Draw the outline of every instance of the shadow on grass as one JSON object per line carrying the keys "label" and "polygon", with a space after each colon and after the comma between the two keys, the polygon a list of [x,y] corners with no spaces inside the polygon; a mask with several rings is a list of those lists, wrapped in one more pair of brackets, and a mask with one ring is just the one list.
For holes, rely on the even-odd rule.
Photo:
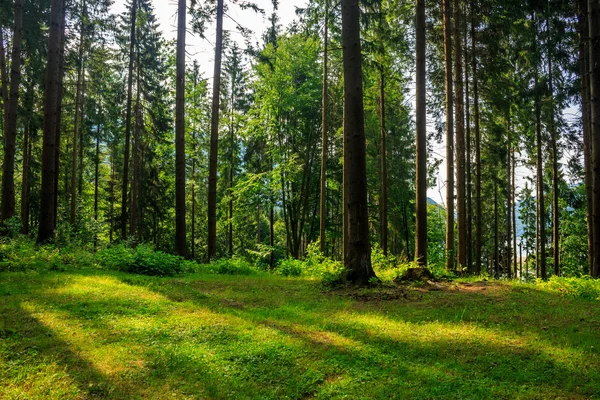
{"label": "shadow on grass", "polygon": [[[59,338],[19,303],[0,305],[0,309],[17,309],[15,318],[3,320],[3,327],[14,325],[7,351],[17,357],[28,346],[37,346],[42,359],[57,359],[83,393],[109,398],[166,397],[167,392],[199,398],[330,398],[343,396],[377,398],[503,398],[591,397],[599,391],[600,374],[583,361],[577,337],[595,335],[594,330],[588,329],[570,339],[559,338],[546,327],[564,322],[564,315],[577,319],[584,301],[566,301],[550,293],[526,289],[504,293],[427,293],[418,301],[398,301],[363,303],[334,294],[325,296],[313,284],[298,280],[282,280],[255,278],[158,279],[106,273],[100,275],[161,296],[160,304],[116,298],[106,299],[34,289],[19,300],[37,303],[41,310],[58,313],[75,330],[112,331],[114,318],[147,318],[153,323],[134,330],[121,329],[111,333],[121,339],[115,345],[144,347],[137,356],[145,367],[108,376],[80,356],[81,349]],[[174,322],[170,318],[183,310],[189,318]],[[598,312],[586,310],[592,318],[598,318]],[[563,353],[572,354],[573,360],[565,359]],[[550,303],[553,307],[540,314]],[[525,333],[522,343],[516,340]]]}

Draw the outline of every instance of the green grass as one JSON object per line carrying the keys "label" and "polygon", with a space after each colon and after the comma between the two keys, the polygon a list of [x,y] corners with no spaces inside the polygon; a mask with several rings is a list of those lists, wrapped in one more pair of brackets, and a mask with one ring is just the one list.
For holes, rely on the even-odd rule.
{"label": "green grass", "polygon": [[0,399],[81,399],[94,398],[127,399],[143,398],[156,399],[324,399],[531,398],[598,398],[600,394],[600,301],[564,295],[550,287],[503,282],[463,282],[444,284],[434,290],[417,286],[370,289],[346,289],[323,292],[317,281],[268,275],[234,276],[202,274],[171,278],[151,278],[101,270],[0,273]]}

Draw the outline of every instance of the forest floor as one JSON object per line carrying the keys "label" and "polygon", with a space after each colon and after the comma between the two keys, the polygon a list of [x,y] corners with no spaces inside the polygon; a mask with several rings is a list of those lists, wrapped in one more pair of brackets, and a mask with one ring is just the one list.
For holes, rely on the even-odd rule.
{"label": "forest floor", "polygon": [[315,399],[426,399],[431,398],[518,399],[583,399],[600,397],[600,301],[567,296],[526,283],[460,281],[428,285],[390,286],[368,289],[323,290],[317,281],[261,274],[254,276],[190,275],[174,278],[155,278],[93,270],[57,272],[0,273],[0,399],[78,399],[97,398],[120,399]]}

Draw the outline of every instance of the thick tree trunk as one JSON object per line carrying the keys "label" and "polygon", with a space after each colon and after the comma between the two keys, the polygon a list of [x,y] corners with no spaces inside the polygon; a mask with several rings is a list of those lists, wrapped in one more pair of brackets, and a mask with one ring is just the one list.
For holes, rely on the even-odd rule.
{"label": "thick tree trunk", "polygon": [[455,217],[454,194],[455,190],[454,163],[454,100],[453,77],[452,48],[452,10],[450,6],[450,0],[443,0],[443,9],[444,39],[445,69],[446,111],[446,164],[447,168],[446,193],[446,271],[454,270],[455,250],[455,238],[454,233]]}
{"label": "thick tree trunk", "polygon": [[16,141],[17,127],[17,112],[19,97],[19,89],[21,78],[21,55],[22,41],[23,19],[23,0],[15,0],[14,5],[14,27],[12,45],[10,81],[10,89],[8,101],[8,106],[4,121],[4,152],[2,182],[2,197],[1,220],[4,221],[14,216],[15,212],[14,166],[15,162]]}
{"label": "thick tree trunk", "polygon": [[380,175],[381,179],[380,198],[380,202],[379,206],[380,210],[380,235],[381,247],[384,255],[387,256],[388,252],[388,187],[387,164],[387,153],[385,115],[385,82],[383,66],[380,66],[380,149]]}
{"label": "thick tree trunk", "polygon": [[589,27],[590,45],[590,58],[591,72],[590,76],[591,100],[591,131],[593,155],[593,222],[594,258],[592,276],[597,278],[600,277],[600,25],[600,0],[588,0],[589,18],[588,23]]}
{"label": "thick tree trunk", "polygon": [[42,153],[42,184],[40,208],[40,218],[37,241],[39,243],[45,243],[52,239],[54,234],[54,207],[56,199],[55,186],[56,169],[55,160],[57,143],[56,138],[58,113],[57,100],[59,96],[60,84],[59,67],[61,56],[61,31],[64,27],[64,0],[52,0],[51,7],[48,50],[46,67],[44,109],[43,148]]}
{"label": "thick tree trunk", "polygon": [[128,81],[125,128],[125,144],[123,170],[122,190],[121,211],[121,231],[122,239],[127,239],[127,220],[128,212],[127,208],[128,202],[129,162],[131,141],[131,121],[133,89],[133,69],[135,52],[136,32],[137,0],[132,0],[131,14],[130,37],[129,62],[128,71]]}
{"label": "thick tree trunk", "polygon": [[478,84],[477,63],[476,40],[475,10],[474,1],[471,1],[471,16],[472,18],[471,25],[472,59],[473,83],[474,109],[475,150],[476,178],[475,201],[476,214],[475,219],[476,232],[475,239],[475,274],[481,274],[482,246],[482,197],[482,175],[481,152],[481,143],[480,120]]}
{"label": "thick tree trunk", "polygon": [[216,242],[217,238],[216,231],[217,182],[217,168],[218,146],[219,122],[220,93],[221,71],[221,66],[223,38],[223,0],[218,0],[217,5],[217,24],[213,86],[210,147],[209,162],[208,196],[208,255],[208,262],[216,255]]}
{"label": "thick tree trunk", "polygon": [[328,129],[328,46],[329,0],[326,0],[324,28],[324,34],[323,72],[322,99],[322,147],[321,166],[320,189],[320,250],[322,254],[326,254],[326,197],[327,193],[326,189],[328,145],[327,135]]}
{"label": "thick tree trunk", "polygon": [[176,216],[176,253],[182,257],[187,257],[186,239],[186,198],[185,194],[186,176],[185,143],[185,54],[186,32],[186,0],[179,0],[178,5],[178,24],[177,47],[177,61],[176,110]]}
{"label": "thick tree trunk", "polygon": [[415,257],[417,262],[422,266],[427,266],[427,146],[426,111],[426,84],[425,54],[426,38],[425,31],[426,27],[425,16],[425,0],[416,0],[416,115],[416,147],[417,151],[416,158],[416,218],[415,241]]}
{"label": "thick tree trunk", "polygon": [[455,71],[455,113],[456,135],[456,172],[457,206],[457,215],[458,221],[457,225],[458,241],[458,268],[461,272],[466,264],[466,198],[465,175],[465,139],[464,116],[462,52],[462,44],[460,27],[461,21],[460,0],[453,0],[454,24],[454,32],[455,54],[454,63]]}
{"label": "thick tree trunk", "polygon": [[360,10],[358,0],[341,0],[344,85],[344,141],[347,148],[344,161],[348,174],[346,179],[348,186],[347,195],[347,205],[349,218],[347,260],[345,264],[347,271],[347,279],[354,284],[367,284],[375,275],[371,263],[367,195],[366,168],[366,145],[365,140],[362,77],[362,59],[360,37]]}
{"label": "thick tree trunk", "polygon": [[584,175],[586,190],[587,218],[588,248],[588,256],[589,274],[592,275],[592,270],[594,257],[593,234],[593,194],[591,124],[590,114],[589,69],[589,47],[587,38],[589,34],[587,18],[587,0],[578,0],[578,23],[579,45],[579,62],[582,124],[582,130],[584,149]]}

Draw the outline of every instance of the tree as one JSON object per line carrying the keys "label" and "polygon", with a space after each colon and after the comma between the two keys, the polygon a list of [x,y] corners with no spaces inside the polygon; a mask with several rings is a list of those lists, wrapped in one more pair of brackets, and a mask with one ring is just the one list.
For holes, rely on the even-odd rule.
{"label": "tree", "polygon": [[323,77],[322,100],[322,135],[321,146],[322,146],[320,186],[320,250],[324,255],[326,251],[326,222],[327,170],[328,140],[327,141],[328,123],[328,57],[329,13],[329,0],[326,0],[325,9],[323,43]]}
{"label": "tree", "polygon": [[450,7],[450,0],[443,0],[443,9],[444,39],[445,69],[446,110],[446,161],[447,165],[446,198],[446,270],[454,270],[454,251],[454,179],[454,108],[453,104],[454,100],[452,68],[452,10]]}
{"label": "tree", "polygon": [[346,251],[344,264],[347,269],[347,279],[351,282],[357,284],[367,284],[375,275],[371,263],[367,200],[366,160],[362,77],[362,60],[360,38],[360,12],[358,0],[342,0],[342,33],[344,84],[344,142],[345,149],[344,160],[344,168],[347,172],[347,192],[348,196],[344,205],[347,209],[348,217],[348,247]]}
{"label": "tree", "polygon": [[213,90],[210,143],[209,162],[208,195],[208,252],[207,256],[209,262],[216,254],[216,246],[217,236],[216,232],[217,184],[217,161],[218,153],[219,119],[221,80],[221,65],[223,42],[223,19],[224,9],[223,0],[217,0],[217,20],[213,85]]}
{"label": "tree", "polygon": [[131,134],[131,120],[133,88],[133,72],[135,51],[136,33],[137,0],[133,0],[131,6],[130,38],[129,47],[129,56],[128,77],[127,96],[125,124],[125,143],[123,169],[122,191],[121,210],[121,233],[122,239],[126,239],[127,235],[127,215],[129,171],[129,166]]}
{"label": "tree", "polygon": [[185,46],[186,24],[186,0],[179,0],[178,7],[178,26],[177,49],[177,74],[176,97],[176,249],[178,254],[183,257],[187,257],[186,242],[186,210],[185,187],[186,183],[185,138]]}
{"label": "tree", "polygon": [[417,172],[416,185],[417,189],[416,200],[416,218],[415,241],[415,258],[420,265],[427,266],[427,143],[426,120],[426,88],[425,81],[426,77],[425,66],[425,30],[426,26],[425,17],[425,0],[416,0],[416,63],[417,67],[416,78],[416,123],[417,137],[416,142],[417,150]]}
{"label": "tree", "polygon": [[455,105],[456,143],[456,170],[457,192],[457,214],[458,222],[457,226],[458,236],[458,267],[460,271],[466,266],[466,210],[465,159],[465,138],[464,105],[462,58],[461,21],[461,12],[459,0],[453,0],[455,57],[454,56],[455,88]]}
{"label": "tree", "polygon": [[[15,203],[14,170],[16,145],[17,123],[17,111],[19,99],[19,89],[21,78],[21,53],[22,43],[23,15],[23,0],[15,0],[14,7],[14,27],[12,45],[10,83],[10,91],[7,95],[8,102],[5,106],[4,133],[4,152],[2,182],[2,197],[1,220],[4,221],[12,217],[15,212]],[[6,84],[3,78],[3,85],[5,88]]]}
{"label": "tree", "polygon": [[600,277],[600,28],[599,24],[600,14],[600,0],[588,0],[588,23],[590,43],[590,64],[591,68],[590,72],[591,118],[591,131],[593,155],[593,237],[594,245],[593,254],[594,258],[593,265],[592,276],[597,278]]}
{"label": "tree", "polygon": [[58,100],[60,88],[60,62],[63,42],[61,38],[64,33],[64,21],[65,15],[64,0],[52,0],[51,5],[50,24],[44,96],[44,119],[42,165],[42,188],[37,243],[46,243],[53,238],[55,226],[55,205],[56,201],[55,178],[57,172],[55,161],[57,144],[56,139],[58,112]]}

